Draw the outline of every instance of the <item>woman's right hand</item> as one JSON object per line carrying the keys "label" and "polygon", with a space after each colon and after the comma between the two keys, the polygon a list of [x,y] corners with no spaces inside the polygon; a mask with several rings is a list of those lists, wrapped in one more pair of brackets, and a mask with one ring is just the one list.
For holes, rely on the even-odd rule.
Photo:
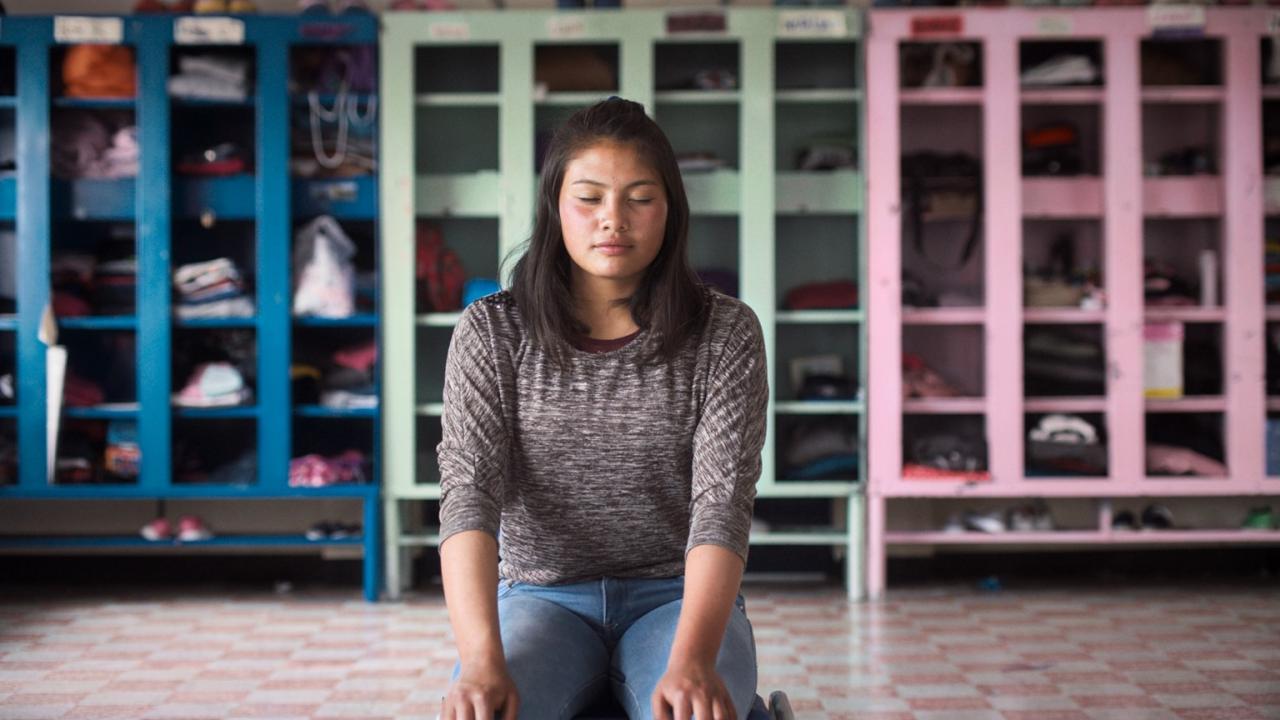
{"label": "woman's right hand", "polygon": [[464,665],[457,680],[452,684],[444,700],[440,720],[492,720],[500,711],[502,720],[516,720],[520,700],[517,689],[508,672],[504,660],[471,665]]}

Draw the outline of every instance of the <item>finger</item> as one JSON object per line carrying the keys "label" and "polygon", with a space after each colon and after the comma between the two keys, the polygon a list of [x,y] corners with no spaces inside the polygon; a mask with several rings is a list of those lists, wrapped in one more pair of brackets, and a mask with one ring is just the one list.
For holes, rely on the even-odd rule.
{"label": "finger", "polygon": [[673,703],[673,714],[675,720],[692,720],[692,707],[690,701],[687,696],[680,698]]}
{"label": "finger", "polygon": [[726,707],[731,706],[731,702],[724,698],[716,697],[712,703],[712,718],[715,720],[730,720],[731,717],[736,719],[736,715],[732,715],[727,712]]}
{"label": "finger", "polygon": [[519,699],[518,692],[514,689],[510,689],[507,694],[503,704],[503,720],[516,720],[519,707]]}
{"label": "finger", "polygon": [[712,720],[713,716],[711,700],[704,692],[699,692],[696,696],[693,703],[693,717],[699,720]]}
{"label": "finger", "polygon": [[487,694],[478,692],[474,702],[477,720],[494,720],[496,712],[496,708],[492,707]]}
{"label": "finger", "polygon": [[653,716],[656,720],[672,720],[671,710],[669,704],[663,696],[660,691],[655,691],[651,697],[651,708]]}

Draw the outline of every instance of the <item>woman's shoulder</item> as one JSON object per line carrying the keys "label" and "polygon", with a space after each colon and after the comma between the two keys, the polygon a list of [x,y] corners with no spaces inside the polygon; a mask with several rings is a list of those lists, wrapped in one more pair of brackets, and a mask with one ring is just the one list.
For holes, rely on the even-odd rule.
{"label": "woman's shoulder", "polygon": [[457,330],[487,336],[491,342],[510,342],[519,343],[522,330],[518,308],[509,290],[503,290],[475,300],[464,308],[458,320]]}
{"label": "woman's shoulder", "polygon": [[705,332],[713,342],[725,342],[732,338],[739,337],[744,334],[760,333],[760,323],[754,310],[745,302],[738,298],[726,294],[710,286],[704,286],[709,310],[707,325]]}

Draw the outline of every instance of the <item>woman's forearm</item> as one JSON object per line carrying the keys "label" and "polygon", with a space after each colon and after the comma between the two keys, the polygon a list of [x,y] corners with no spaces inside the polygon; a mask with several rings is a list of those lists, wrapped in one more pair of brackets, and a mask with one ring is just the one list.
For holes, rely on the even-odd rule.
{"label": "woman's forearm", "polygon": [[482,531],[465,531],[449,537],[441,547],[442,578],[449,615],[461,661],[464,666],[476,664],[491,664],[504,660],[500,634],[497,607],[497,543],[491,535]]}
{"label": "woman's forearm", "polygon": [[669,663],[692,662],[711,664],[715,662],[735,599],[739,591],[743,572],[743,562],[737,554],[727,548],[711,544],[695,546],[686,557],[685,581],[682,607]]}

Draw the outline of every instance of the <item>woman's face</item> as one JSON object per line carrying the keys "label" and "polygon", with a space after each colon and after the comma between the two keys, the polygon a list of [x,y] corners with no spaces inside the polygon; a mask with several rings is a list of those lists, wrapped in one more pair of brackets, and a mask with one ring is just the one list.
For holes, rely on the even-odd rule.
{"label": "woman's face", "polygon": [[665,190],[659,175],[640,155],[632,145],[602,140],[578,152],[567,163],[559,197],[559,210],[565,247],[574,264],[572,269],[575,288],[585,281],[604,280],[625,286],[625,292],[632,292],[662,247],[668,210]]}

